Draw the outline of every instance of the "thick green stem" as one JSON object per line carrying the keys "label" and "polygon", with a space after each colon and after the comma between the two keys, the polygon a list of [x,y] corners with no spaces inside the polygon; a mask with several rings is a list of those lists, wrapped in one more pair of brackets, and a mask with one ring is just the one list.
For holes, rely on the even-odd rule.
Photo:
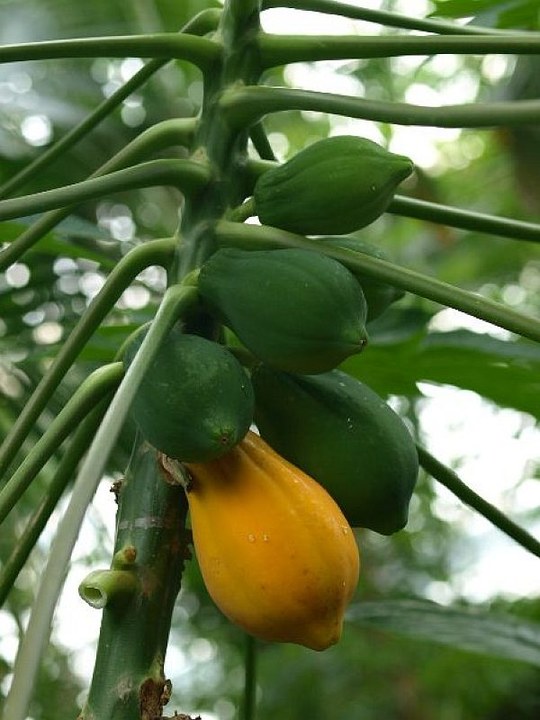
{"label": "thick green stem", "polygon": [[0,63],[54,59],[119,57],[157,58],[185,60],[194,64],[203,70],[209,69],[220,53],[219,45],[214,41],[188,34],[157,33],[155,34],[71,39],[20,44],[6,45],[0,47]]}
{"label": "thick green stem", "polygon": [[19,573],[23,567],[47,523],[66,487],[71,481],[82,457],[86,451],[102,419],[109,401],[107,396],[96,406],[80,424],[59,464],[51,483],[47,488],[40,501],[26,525],[24,532],[18,537],[11,554],[0,570],[0,607],[3,605]]}
{"label": "thick green stem", "polygon": [[294,247],[315,250],[335,258],[351,269],[361,272],[370,277],[381,280],[407,291],[461,311],[527,338],[540,342],[540,321],[516,312],[499,303],[494,302],[475,294],[417,272],[365,254],[347,249],[325,246],[324,242],[307,238],[266,226],[247,225],[220,220],[216,225],[214,233],[217,241],[224,245],[246,248]]}
{"label": "thick green stem", "polygon": [[96,601],[103,602],[102,591],[106,591],[110,601],[110,593],[118,590],[119,572],[130,578],[132,593],[128,601],[107,604],[103,616],[94,674],[87,702],[80,716],[81,720],[120,720],[161,717],[167,686],[163,668],[173,606],[179,589],[183,564],[188,555],[187,544],[188,536],[184,529],[187,507],[182,487],[168,484],[158,470],[155,452],[140,444],[133,458],[121,488],[115,548],[117,552],[127,545],[135,549],[136,557],[131,570],[110,570],[108,575],[87,579],[85,587],[96,584]]}
{"label": "thick green stem", "polygon": [[123,372],[122,363],[112,363],[97,370],[87,377],[75,392],[65,406],[49,425],[45,433],[36,443],[12,476],[0,491],[0,523],[2,522],[42,468],[67,437],[101,400],[106,395],[119,385]]}
{"label": "thick green stem", "polygon": [[82,202],[118,192],[160,185],[171,185],[189,194],[198,192],[208,183],[210,176],[208,167],[198,162],[184,159],[174,160],[153,160],[102,176],[59,188],[16,198],[0,201],[0,220],[7,220]]}
{"label": "thick green stem", "polygon": [[[99,177],[125,167],[146,157],[152,153],[176,144],[190,144],[196,129],[196,121],[191,118],[164,121],[146,130],[92,174],[91,178]],[[34,245],[47,233],[71,213],[71,207],[51,211],[34,223],[4,250],[0,251],[0,271],[4,270],[11,264],[19,260],[26,251]]]}
{"label": "thick green stem", "polygon": [[[361,20],[386,26],[441,34],[464,35],[497,35],[510,34],[508,31],[472,25],[462,25],[429,19],[415,18],[391,12],[369,9],[355,6],[335,0],[264,0],[263,9],[282,7],[342,16],[352,19]],[[515,30],[510,32],[515,35]]]}
{"label": "thick green stem", "polygon": [[257,82],[261,72],[261,68],[256,39],[260,30],[259,17],[260,0],[230,0],[225,6],[217,33],[222,43],[221,61],[215,64],[213,73],[204,77],[204,98],[196,144],[202,147],[214,172],[214,180],[204,197],[191,204],[188,199],[182,221],[182,232],[184,239],[184,246],[177,273],[180,279],[203,263],[213,249],[206,229],[209,222],[225,214],[230,207],[238,204],[243,197],[243,188],[238,180],[241,176],[240,169],[247,159],[247,129],[233,126],[222,113],[219,100],[224,88]]}
{"label": "thick green stem", "polygon": [[220,100],[223,110],[230,122],[241,127],[246,127],[259,120],[267,114],[295,110],[323,112],[348,117],[404,125],[429,126],[449,128],[492,128],[498,126],[514,126],[536,123],[540,113],[540,100],[529,100],[431,107],[371,100],[328,93],[279,87],[248,86],[230,88],[224,92]]}
{"label": "thick green stem", "polygon": [[525,530],[516,524],[497,508],[492,505],[472,490],[457,476],[455,472],[440,462],[421,446],[417,446],[421,466],[436,480],[442,484],[463,502],[475,510],[491,523],[526,549],[540,558],[540,541],[537,540]]}
{"label": "thick green stem", "polygon": [[86,343],[124,291],[138,274],[147,267],[154,264],[168,267],[172,262],[177,244],[174,238],[153,241],[135,248],[121,260],[110,274],[101,290],[94,298],[40,381],[0,448],[0,479],[5,472],[52,395]]}
{"label": "thick green stem", "polygon": [[540,38],[537,33],[496,36],[429,36],[425,37],[411,36],[334,36],[276,35],[260,33],[258,41],[262,65],[266,69],[291,63],[344,59],[362,59],[417,55],[466,54],[528,54],[535,55],[540,53]]}

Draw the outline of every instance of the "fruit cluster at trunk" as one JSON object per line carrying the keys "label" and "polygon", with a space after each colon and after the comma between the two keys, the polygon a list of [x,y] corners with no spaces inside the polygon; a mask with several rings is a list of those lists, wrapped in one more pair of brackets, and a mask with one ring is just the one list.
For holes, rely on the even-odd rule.
{"label": "fruit cluster at trunk", "polygon": [[[359,553],[351,525],[388,535],[404,527],[418,471],[418,459],[412,437],[398,415],[365,384],[336,369],[345,359],[363,350],[368,340],[366,326],[403,295],[401,291],[331,257],[325,251],[334,248],[387,260],[386,254],[356,237],[340,235],[370,223],[386,209],[398,183],[412,171],[411,162],[361,138],[341,137],[320,141],[259,178],[254,190],[254,206],[261,221],[285,230],[319,235],[320,250],[294,247],[215,248],[188,281],[197,285],[199,302],[190,317],[205,317],[204,330],[227,327],[234,339],[234,349],[190,333],[177,326],[162,344],[141,385],[131,413],[148,441],[167,457],[162,466],[177,462],[189,505],[195,551],[210,595],[228,618],[254,636],[269,641],[298,643],[318,651],[329,647],[340,638],[345,609],[354,594],[359,574]],[[140,333],[126,350],[125,361],[128,367],[143,339]],[[249,373],[242,368],[232,352],[248,360]],[[254,420],[260,435],[248,429]]]}

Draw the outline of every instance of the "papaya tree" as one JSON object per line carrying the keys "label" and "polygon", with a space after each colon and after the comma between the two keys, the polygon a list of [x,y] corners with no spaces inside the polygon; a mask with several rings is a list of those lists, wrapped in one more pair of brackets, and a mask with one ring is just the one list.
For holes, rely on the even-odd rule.
{"label": "papaya tree", "polygon": [[[458,202],[442,202],[433,187],[445,188],[445,176],[434,179],[394,142],[399,128],[438,128],[487,134],[508,145],[537,122],[540,100],[513,84],[506,98],[427,107],[404,100],[424,66],[398,74],[399,60],[459,58],[482,85],[484,59],[520,57],[520,70],[540,52],[535,3],[511,3],[521,14],[487,1],[473,24],[447,20],[473,15],[471,3],[439,2],[434,17],[420,18],[328,0],[227,0],[223,3],[176,4],[162,13],[172,24],[154,32],[156,15],[110,7],[110,24],[130,31],[20,42],[8,37],[0,48],[1,66],[18,68],[8,84],[14,94],[41,82],[31,68],[40,67],[52,89],[66,95],[70,77],[87,77],[91,109],[82,117],[62,117],[53,143],[50,117],[36,112],[20,123],[22,136],[43,149],[0,170],[2,365],[0,520],[3,532],[0,597],[19,622],[21,638],[4,698],[4,718],[18,720],[28,717],[50,638],[51,624],[72,554],[97,488],[113,479],[110,509],[116,511],[114,549],[107,568],[94,567],[79,585],[79,595],[103,615],[92,678],[79,707],[80,720],[161,718],[173,691],[165,666],[173,619],[194,565],[200,569],[199,589],[246,638],[242,718],[257,717],[256,660],[260,647],[289,651],[289,643],[338,655],[355,628],[382,628],[528,664],[540,665],[540,626],[508,614],[473,613],[385,594],[370,573],[368,548],[374,534],[391,548],[405,542],[410,514],[430,513],[434,482],[444,487],[527,553],[540,556],[530,517],[519,523],[474,490],[429,449],[420,406],[423,381],[475,391],[493,403],[538,417],[534,375],[540,361],[538,307],[516,283],[504,293],[507,277],[534,278],[540,227],[515,193],[498,193],[491,210],[471,205],[466,180],[451,179]],[[287,69],[303,62],[316,70],[329,61],[347,63],[350,78],[369,92],[350,94],[303,89],[288,81]],[[299,11],[306,29],[312,16],[347,19],[353,32],[333,35],[269,31],[265,19],[281,7]],[[435,319],[444,307],[490,325],[498,334],[440,330]],[[37,587],[30,592],[20,581],[51,528],[51,517],[59,518]],[[422,252],[421,234],[437,238],[437,252]],[[471,142],[467,163],[484,154]],[[473,183],[489,182],[480,163]],[[319,716],[308,706],[290,717]],[[60,75],[48,77],[44,69],[52,62]],[[357,31],[366,25],[382,28],[377,34]]]}

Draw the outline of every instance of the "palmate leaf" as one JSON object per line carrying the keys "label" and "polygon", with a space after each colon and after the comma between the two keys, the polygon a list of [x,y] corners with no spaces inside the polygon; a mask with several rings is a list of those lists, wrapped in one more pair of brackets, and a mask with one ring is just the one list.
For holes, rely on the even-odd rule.
{"label": "palmate leaf", "polygon": [[540,624],[522,620],[507,614],[499,614],[462,607],[444,607],[426,600],[398,600],[383,602],[365,602],[356,604],[347,612],[347,618],[351,626],[366,626],[403,635],[420,640],[426,640],[475,653],[527,663],[540,667]]}
{"label": "palmate leaf", "polygon": [[[464,330],[428,333],[425,329],[417,328],[406,312],[393,334],[390,330],[373,334],[366,350],[344,363],[343,370],[365,382],[381,394],[402,394],[412,396],[419,394],[418,383],[423,382],[452,385],[456,387],[473,391],[501,406],[518,410],[540,418],[540,346],[526,341],[506,341],[487,335]],[[403,314],[393,310],[397,319]]]}

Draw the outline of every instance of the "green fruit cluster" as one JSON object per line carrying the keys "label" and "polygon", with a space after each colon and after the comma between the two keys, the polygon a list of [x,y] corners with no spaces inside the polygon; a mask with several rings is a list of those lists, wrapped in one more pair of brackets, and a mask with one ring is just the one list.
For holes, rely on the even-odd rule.
{"label": "green fruit cluster", "polygon": [[[351,525],[365,527],[388,536],[406,525],[409,504],[419,470],[415,443],[399,416],[365,384],[336,369],[346,358],[362,351],[368,340],[366,325],[403,294],[392,286],[355,271],[320,251],[296,248],[247,250],[220,248],[201,266],[196,279],[200,302],[198,310],[214,324],[227,326],[249,353],[251,378],[225,346],[175,328],[161,346],[141,385],[131,412],[148,441],[163,453],[187,463],[206,463],[226,454],[244,438],[254,420],[262,437],[277,453],[320,483],[334,498]],[[260,221],[291,231],[317,234],[322,247],[338,247],[388,260],[382,251],[354,237],[339,235],[369,223],[386,208],[398,183],[412,170],[410,162],[360,138],[340,137],[321,141],[260,178],[253,194]],[[140,333],[126,350],[125,361],[129,366],[142,340]]]}

